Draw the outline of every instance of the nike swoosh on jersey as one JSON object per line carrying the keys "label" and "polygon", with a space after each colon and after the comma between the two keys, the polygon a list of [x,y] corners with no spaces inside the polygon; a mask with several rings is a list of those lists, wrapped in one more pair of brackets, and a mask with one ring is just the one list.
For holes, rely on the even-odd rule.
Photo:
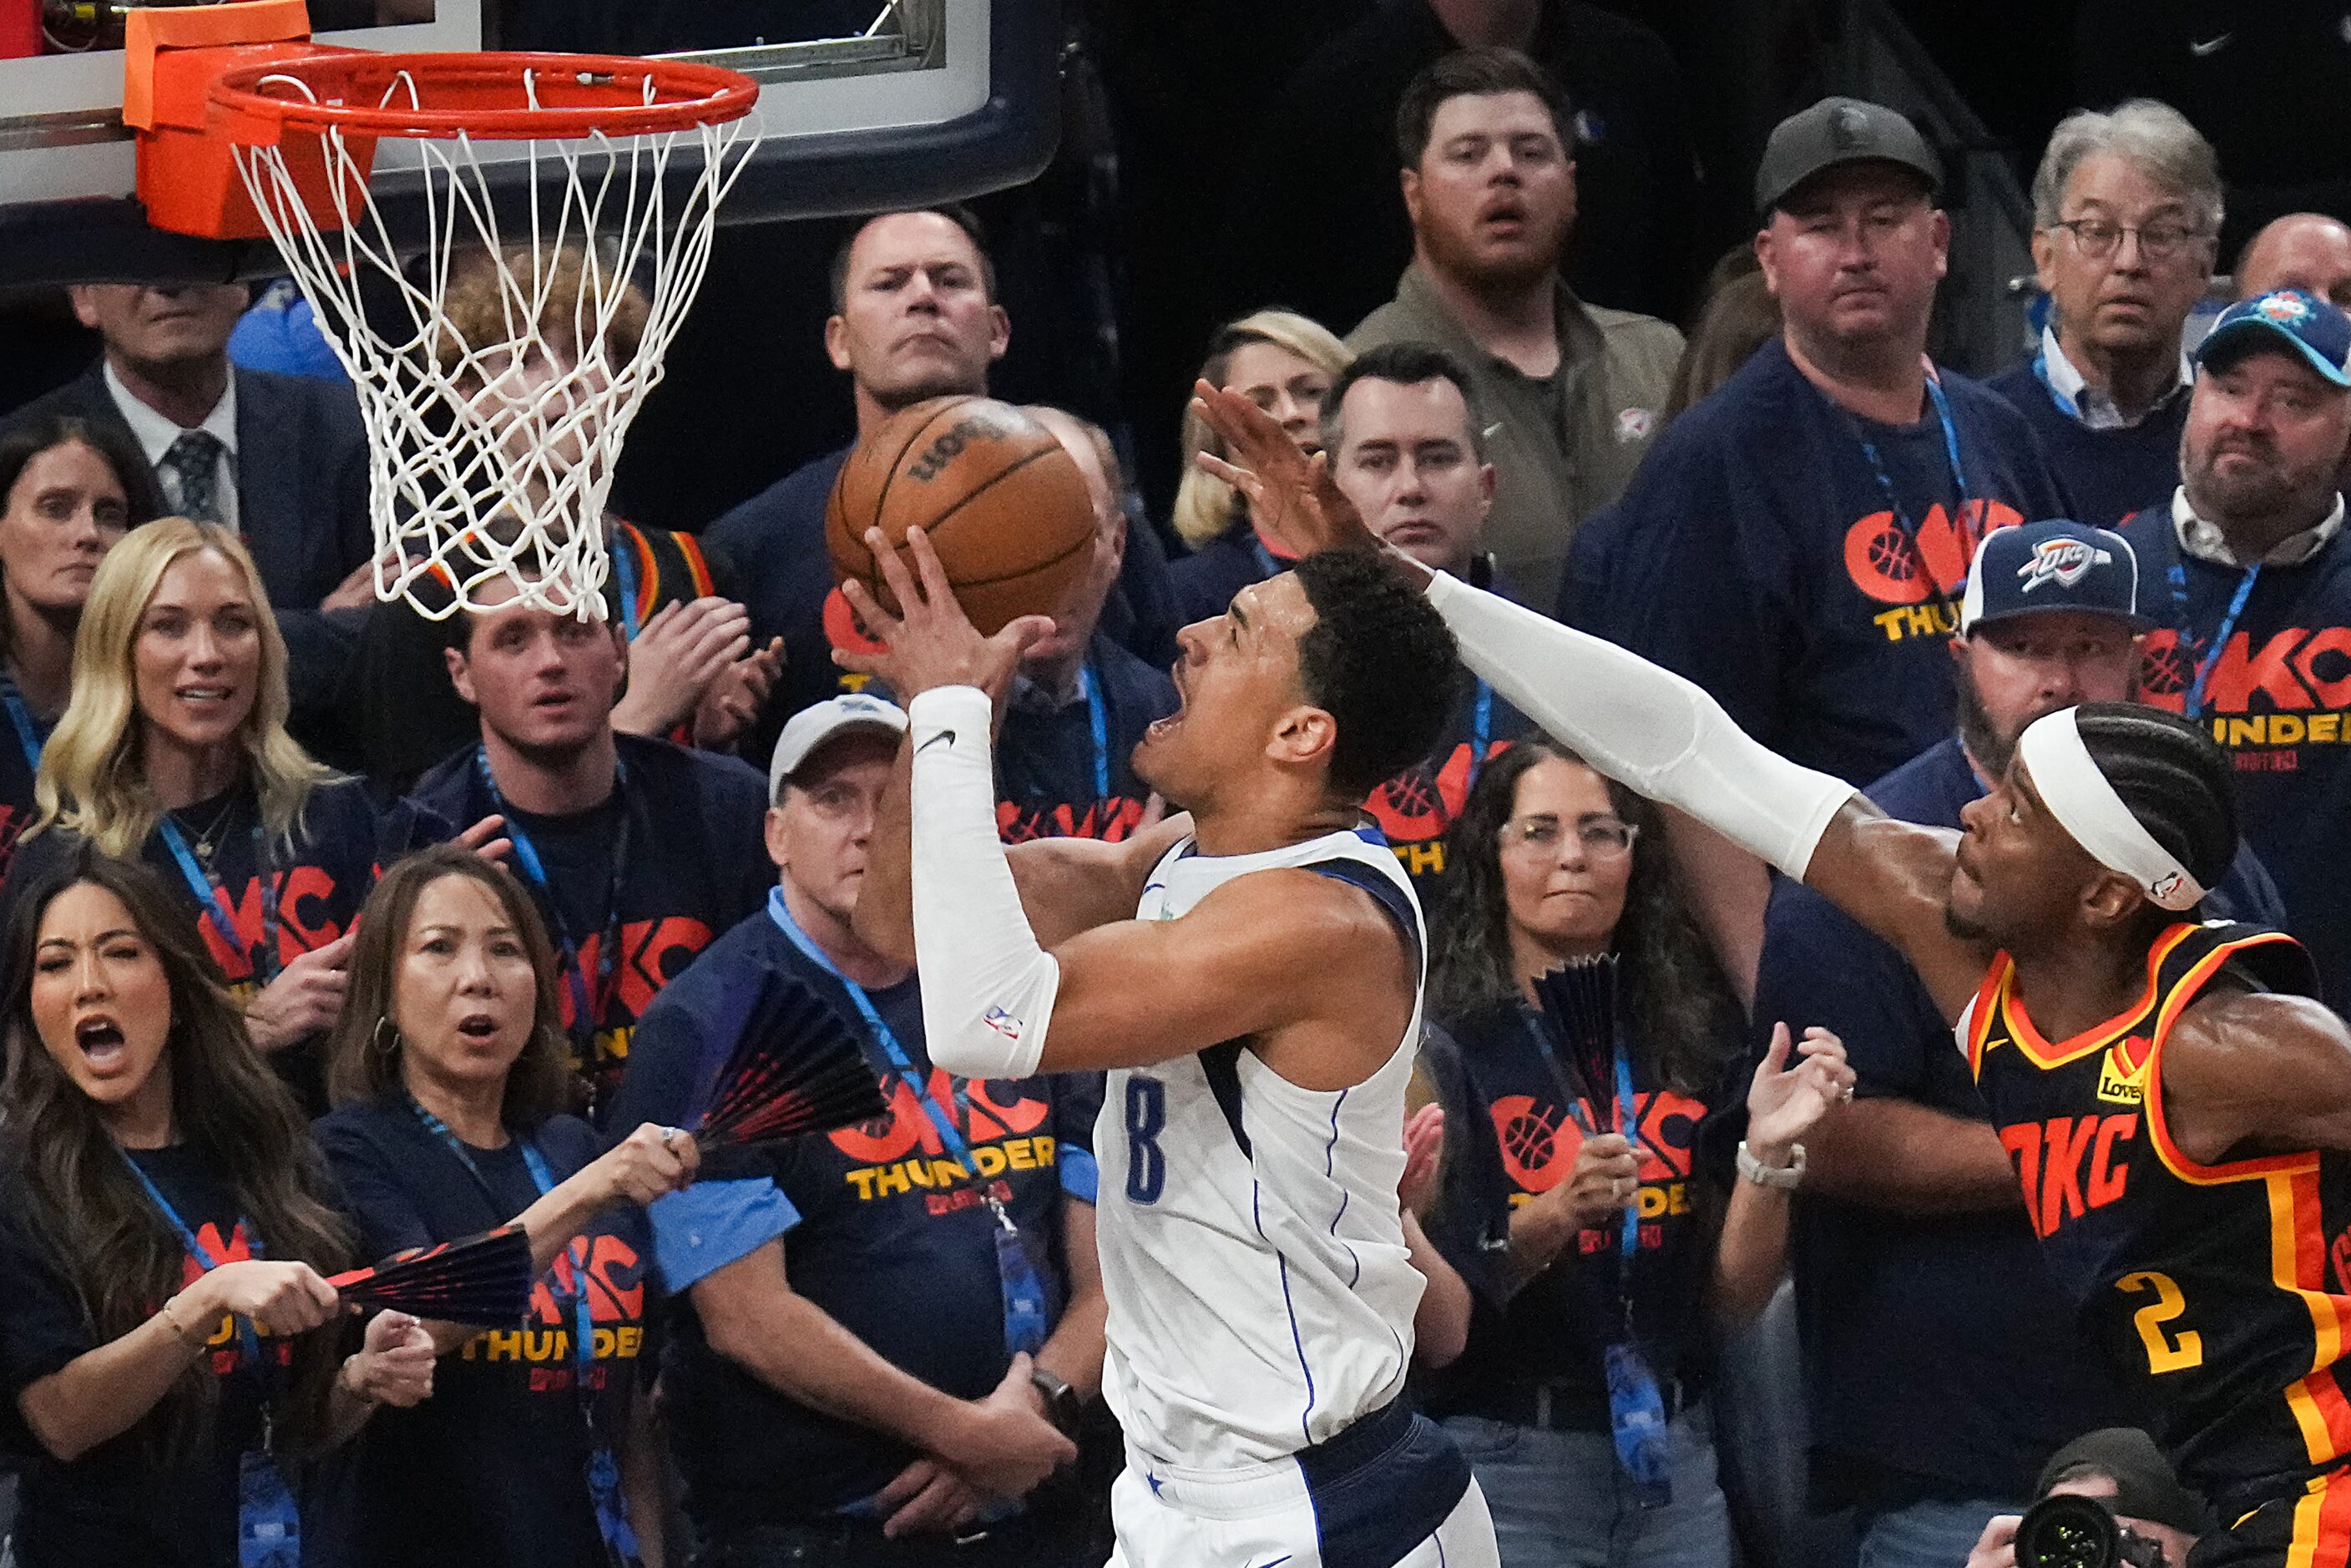
{"label": "nike swoosh on jersey", "polygon": [[917,753],[926,750],[932,746],[944,740],[951,749],[957,737],[957,732],[951,729],[945,729],[936,733],[921,744],[917,748]]}
{"label": "nike swoosh on jersey", "polygon": [[2198,58],[2207,57],[2218,52],[2233,40],[2233,32],[2229,32],[2208,40],[2190,40],[2188,45],[2190,54]]}

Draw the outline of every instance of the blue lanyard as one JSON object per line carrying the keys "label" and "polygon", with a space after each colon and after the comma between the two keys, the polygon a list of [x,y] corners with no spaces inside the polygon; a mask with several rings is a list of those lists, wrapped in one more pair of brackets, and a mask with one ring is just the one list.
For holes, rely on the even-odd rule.
{"label": "blue lanyard", "polygon": [[[177,1235],[187,1256],[206,1274],[222,1266],[225,1260],[214,1255],[191,1228],[152,1178],[128,1151],[117,1146],[124,1163],[143,1188],[152,1202]],[[241,1316],[233,1318],[240,1344],[240,1359],[258,1366],[263,1359],[257,1334],[250,1322]],[[248,1246],[256,1257],[262,1255],[258,1237],[249,1221],[239,1220],[248,1236]]]}
{"label": "blue lanyard", "polygon": [[1278,575],[1282,569],[1257,532],[1253,524],[1243,524],[1249,530],[1249,548],[1260,571],[1268,578]]}
{"label": "blue lanyard", "polygon": [[[1890,475],[1875,444],[1849,413],[1845,416],[1871,468],[1892,517],[1909,543],[1914,559],[1928,592],[1949,608],[1951,597],[1934,581],[1918,542],[1918,527],[1902,505]],[[1930,366],[1926,382],[1926,391],[1941,432],[1956,490],[1958,510],[1952,517],[1957,526],[1970,498],[1956,428],[1945,393]]]}
{"label": "blue lanyard", "polygon": [[[635,1563],[639,1547],[617,1484],[617,1466],[594,1424],[590,1375],[595,1361],[592,1318],[586,1279],[587,1260],[582,1239],[575,1238],[565,1249],[571,1267],[571,1289],[559,1294],[549,1281],[550,1294],[569,1302],[572,1318],[572,1357],[575,1368],[574,1392],[592,1442],[588,1479],[591,1501],[612,1562]],[[498,1212],[504,1206],[468,1149],[446,1124],[410,1095],[407,1103],[422,1124],[443,1142],[464,1166],[489,1203],[494,1223],[503,1223],[513,1218]],[[530,1139],[517,1135],[515,1139],[536,1192],[543,1198],[556,1185],[547,1160]]]}
{"label": "blue lanyard", "polygon": [[171,814],[164,814],[157,827],[201,910],[231,953],[243,953],[257,982],[266,986],[278,975],[279,886],[284,873],[271,869],[262,826],[257,821],[251,831],[262,885],[263,931],[258,948],[246,948],[235,925],[234,905],[224,884],[210,868],[200,864]]}
{"label": "blue lanyard", "polygon": [[16,681],[5,671],[0,671],[0,702],[4,702],[17,736],[29,770],[37,775],[44,747],[45,741],[23,699]]}
{"label": "blue lanyard", "polygon": [[1471,754],[1464,792],[1474,787],[1487,758],[1491,742],[1494,699],[1492,690],[1482,678],[1475,678],[1475,697],[1472,720]]}
{"label": "blue lanyard", "polygon": [[595,1067],[595,1034],[611,999],[621,946],[622,906],[632,823],[626,792],[626,766],[616,758],[614,793],[621,809],[621,824],[613,841],[608,891],[608,916],[597,958],[597,972],[591,980],[539,853],[498,789],[484,747],[476,745],[475,769],[497,813],[506,819],[505,831],[525,876],[541,896],[559,946],[565,982],[574,999],[572,1033],[581,1071],[592,1077]]}
{"label": "blue lanyard", "polygon": [[617,581],[617,593],[626,641],[632,643],[637,639],[640,628],[637,601],[636,572],[629,530],[625,523],[616,526],[610,552]]}
{"label": "blue lanyard", "polygon": [[1079,689],[1088,704],[1095,798],[1103,800],[1110,797],[1110,757],[1105,702],[1100,683],[1089,666],[1081,666],[1079,673]]}
{"label": "blue lanyard", "polygon": [[[935,1101],[891,1029],[883,1019],[863,988],[844,975],[796,923],[779,887],[770,889],[767,911],[780,931],[802,955],[841,985],[857,1012],[872,1034],[894,1073],[911,1090],[951,1155],[969,1172],[976,1186],[980,1181],[978,1165],[952,1116]],[[1006,1229],[1015,1228],[1012,1220],[994,1196],[981,1186],[979,1189]],[[957,1091],[958,1104],[968,1111]]]}
{"label": "blue lanyard", "polygon": [[2069,418],[2078,421],[2081,417],[2079,409],[2074,401],[2056,389],[2048,373],[2045,350],[2037,351],[2032,361],[2032,371],[2057,408]]}
{"label": "blue lanyard", "polygon": [[[2236,590],[2198,665],[2184,704],[2184,716],[2192,721],[2201,716],[2207,685],[2236,628],[2261,572],[2262,565],[2258,560],[2245,570]],[[2184,649],[2194,642],[2189,624],[2187,574],[2175,542],[2175,556],[2167,572],[2174,605],[2176,632]]]}

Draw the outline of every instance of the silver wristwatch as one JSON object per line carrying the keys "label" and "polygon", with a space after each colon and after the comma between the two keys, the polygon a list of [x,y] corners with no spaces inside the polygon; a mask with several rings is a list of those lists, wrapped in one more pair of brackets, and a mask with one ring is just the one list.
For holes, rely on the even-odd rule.
{"label": "silver wristwatch", "polygon": [[1801,1144],[1791,1145],[1792,1163],[1784,1166],[1767,1166],[1760,1162],[1742,1139],[1737,1146],[1736,1160],[1738,1175],[1741,1179],[1758,1186],[1783,1190],[1794,1190],[1799,1186],[1805,1166],[1805,1151]]}

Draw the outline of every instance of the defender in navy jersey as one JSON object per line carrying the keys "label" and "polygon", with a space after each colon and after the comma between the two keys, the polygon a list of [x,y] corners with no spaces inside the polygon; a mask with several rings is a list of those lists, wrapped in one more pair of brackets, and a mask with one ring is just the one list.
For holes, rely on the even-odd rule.
{"label": "defender in navy jersey", "polygon": [[1112,1493],[1119,1568],[1251,1568],[1272,1562],[1478,1568],[1499,1561],[1484,1502],[1451,1440],[1401,1401],[1421,1280],[1409,1260],[1399,1212],[1404,1095],[1418,1040],[1426,936],[1407,877],[1357,806],[1372,785],[1429,749],[1459,683],[1450,639],[1388,566],[1353,557],[1323,557],[1240,591],[1224,618],[1183,631],[1176,712],[1148,729],[1133,759],[1139,777],[1192,814],[1116,847],[1053,840],[1004,850],[995,834],[987,687],[1000,687],[1040,623],[1020,621],[984,641],[961,613],[927,541],[909,539],[923,592],[895,555],[879,547],[903,620],[852,590],[886,651],[854,662],[910,696],[911,789],[893,792],[859,901],[858,922],[878,947],[918,957],[932,1059],[952,1071],[993,1078],[1045,1071],[1110,1070],[1095,1144],[1101,1176],[1097,1237],[1108,1307],[1107,1396],[1127,1437],[1128,1465]]}
{"label": "defender in navy jersey", "polygon": [[[1890,821],[1840,780],[1789,763],[1740,732],[1703,691],[1643,660],[1442,575],[1422,574],[1467,663],[1536,722],[1629,788],[1681,810],[1823,895],[1904,953],[1939,1007],[1974,1044],[1991,1118],[2010,1129],[2054,1273],[2106,1355],[2152,1396],[2183,1479],[2212,1499],[2228,1528],[2203,1538],[2192,1563],[2334,1568],[2351,1561],[2351,1414],[2336,1384],[2351,1290],[2328,1227],[2343,1223],[2341,1152],[2351,1148],[2351,1027],[2307,995],[2307,962],[2265,967],[2252,953],[2295,953],[2277,933],[2200,933],[2193,912],[2227,871],[2238,838],[2227,758],[2194,726],[2140,706],[2089,704],[2036,719],[1991,793],[1964,809],[1962,836]],[[1255,411],[1218,400],[1231,445],[1248,465],[1252,510],[1300,549],[1374,548],[1367,529]],[[2016,1063],[2030,1041],[2032,1064],[2100,1053],[2099,1075],[2048,1079]]]}

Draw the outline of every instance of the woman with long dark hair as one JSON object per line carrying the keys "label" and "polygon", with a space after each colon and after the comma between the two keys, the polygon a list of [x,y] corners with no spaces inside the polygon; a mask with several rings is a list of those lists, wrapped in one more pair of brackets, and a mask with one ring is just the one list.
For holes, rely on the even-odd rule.
{"label": "woman with long dark hair", "polygon": [[5,706],[8,735],[0,741],[0,875],[4,875],[15,841],[36,815],[35,777],[45,742],[71,695],[75,636],[98,564],[127,530],[152,519],[159,507],[152,475],[136,444],[118,427],[68,415],[44,415],[11,424],[0,433],[0,706]]}
{"label": "woman with long dark hair", "polygon": [[353,1261],[350,1230],[327,1204],[325,1176],[292,1098],[262,1061],[184,913],[146,868],[109,859],[86,843],[18,893],[0,956],[7,1065],[0,1096],[5,1155],[0,1174],[0,1374],[38,1448],[24,1479],[15,1547],[26,1568],[141,1568],[161,1563],[229,1568],[246,1561],[243,1541],[300,1538],[296,1496],[305,1461],[350,1432],[375,1400],[415,1401],[431,1390],[431,1344],[413,1318],[379,1313],[355,1355],[334,1331],[338,1295],[323,1278]]}
{"label": "woman with long dark hair", "polygon": [[330,1091],[338,1107],[317,1130],[371,1255],[463,1238],[511,1221],[528,1231],[541,1278],[528,1321],[511,1332],[428,1324],[444,1361],[430,1404],[381,1417],[360,1439],[350,1534],[354,1568],[661,1568],[662,1476],[648,1417],[652,1373],[643,1359],[653,1253],[641,1206],[691,1182],[698,1159],[692,1137],[648,1124],[608,1152],[587,1124],[564,1113],[572,1088],[550,946],[531,900],[516,879],[455,846],[439,846],[391,867],[368,899],[352,956],[350,1002],[331,1042]]}
{"label": "woman with long dark hair", "polygon": [[[1508,1568],[1560,1563],[1729,1568],[1729,1516],[1717,1483],[1706,1399],[1713,1317],[1737,1319],[1758,1309],[1780,1274],[1798,1140],[1851,1085],[1840,1042],[1819,1030],[1795,1047],[1782,1028],[1744,1095],[1749,1125],[1732,1183],[1699,1129],[1735,1103],[1746,1054],[1744,1018],[1677,891],[1655,809],[1540,736],[1515,744],[1483,768],[1447,842],[1451,883],[1433,966],[1427,1065],[1444,1106],[1447,1141],[1438,1194],[1423,1219],[1437,1255],[1415,1254],[1432,1280],[1431,1299],[1468,1316],[1460,1355],[1424,1354],[1427,1405],[1455,1433],[1485,1490]],[[1425,1337],[1441,1351],[1461,1342],[1458,1325]]]}
{"label": "woman with long dark hair", "polygon": [[[310,758],[287,732],[287,653],[256,570],[242,542],[222,527],[172,517],[148,524],[116,546],[99,567],[78,632],[72,699],[44,750],[37,789],[43,815],[19,848],[20,860],[40,860],[55,828],[115,856],[145,858],[196,918],[213,956],[246,1006],[252,1038],[308,1103],[321,1104],[317,1044],[340,1010],[352,923],[381,864],[449,828],[407,804],[379,810],[360,780],[339,777]],[[483,843],[496,824],[478,823],[463,839]]]}

